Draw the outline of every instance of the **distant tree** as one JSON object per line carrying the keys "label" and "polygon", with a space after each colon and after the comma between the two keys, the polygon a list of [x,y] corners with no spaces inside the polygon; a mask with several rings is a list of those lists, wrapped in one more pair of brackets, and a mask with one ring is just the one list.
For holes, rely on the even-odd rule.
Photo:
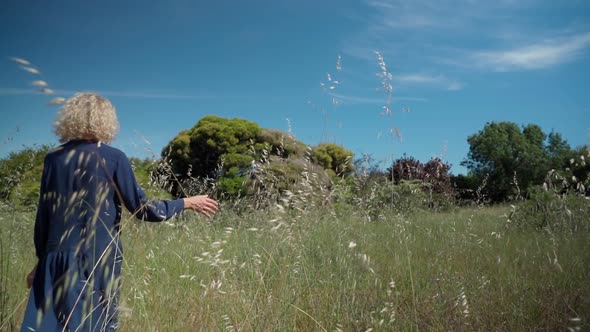
{"label": "distant tree", "polygon": [[455,192],[451,182],[451,172],[450,174],[451,165],[450,165],[439,158],[437,157],[429,160],[424,166],[424,175],[425,173],[424,181],[425,181],[431,184],[431,188],[434,193],[442,194],[446,195],[450,198],[455,196]]}
{"label": "distant tree", "polygon": [[424,165],[418,160],[413,157],[409,157],[404,153],[403,157],[399,158],[393,162],[392,166],[387,169],[387,173],[389,177],[395,184],[399,184],[403,180],[424,180]]}
{"label": "distant tree", "polygon": [[569,144],[563,139],[561,133],[552,132],[548,134],[548,140],[546,148],[548,154],[549,160],[549,167],[552,169],[562,169],[566,167],[568,162],[572,157],[573,152]]}
{"label": "distant tree", "polygon": [[451,183],[450,165],[439,158],[433,158],[424,164],[413,157],[408,157],[405,153],[404,156],[394,161],[391,167],[386,170],[389,177],[395,184],[399,184],[403,181],[409,181],[418,180],[425,184],[424,188],[433,193],[448,195],[449,197],[454,196],[454,189]]}
{"label": "distant tree", "polygon": [[547,136],[538,125],[532,124],[528,124],[521,130],[525,139],[524,141],[525,147],[522,156],[517,165],[516,174],[512,172],[512,180],[517,182],[522,194],[528,192],[529,186],[541,184],[549,169],[549,155],[546,149],[545,144]]}
{"label": "distant tree", "polygon": [[12,152],[5,158],[0,160],[0,200],[9,201],[20,205],[31,206],[37,205],[38,200],[40,181],[43,169],[44,159],[51,147],[47,145],[41,145],[43,146],[27,147],[17,152]]}
{"label": "distant tree", "polygon": [[556,133],[545,134],[539,126],[532,124],[527,125],[522,128],[511,122],[491,122],[486,124],[482,130],[475,134],[468,137],[469,149],[468,156],[461,164],[469,169],[472,174],[481,181],[487,177],[486,193],[492,201],[504,201],[513,198],[518,194],[526,195],[529,187],[542,184],[547,173],[552,167],[556,167],[564,162],[563,157],[572,154],[568,144]]}
{"label": "distant tree", "polygon": [[455,176],[451,176],[451,182],[455,192],[458,200],[462,202],[466,202],[473,201],[477,200],[477,189],[481,184],[481,180],[472,173],[466,174],[460,174]]}
{"label": "distant tree", "polygon": [[433,158],[425,163],[405,154],[400,158],[396,159],[386,171],[389,179],[396,185],[391,189],[398,194],[396,200],[406,199],[398,195],[407,195],[408,193],[404,188],[409,189],[408,185],[415,190],[419,189],[420,193],[412,199],[421,199],[420,204],[426,204],[430,209],[439,210],[448,208],[453,204],[456,198],[456,194],[451,181],[450,165],[439,158]]}
{"label": "distant tree", "polygon": [[354,171],[353,154],[350,150],[336,144],[330,143],[322,143],[313,149],[312,154],[312,161],[322,166],[333,176],[349,175]]}

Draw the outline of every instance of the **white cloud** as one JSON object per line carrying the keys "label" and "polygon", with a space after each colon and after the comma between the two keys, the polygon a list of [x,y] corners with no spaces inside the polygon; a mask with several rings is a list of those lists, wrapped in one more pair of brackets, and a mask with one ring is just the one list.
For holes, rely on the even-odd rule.
{"label": "white cloud", "polygon": [[393,78],[402,84],[413,85],[428,85],[437,87],[441,87],[447,90],[451,91],[455,91],[462,90],[465,84],[449,78],[443,75],[437,75],[437,76],[421,74],[403,74]]}
{"label": "white cloud", "polygon": [[[385,54],[406,61],[411,64],[415,61],[432,62],[468,67],[477,66],[498,71],[539,69],[562,63],[573,59],[590,44],[590,34],[580,30],[568,38],[564,38],[564,32],[576,26],[574,20],[568,23],[566,18],[549,23],[541,14],[552,10],[559,16],[564,10],[560,7],[555,8],[551,3],[533,0],[508,0],[488,1],[458,0],[364,0],[370,11],[366,22],[368,27],[348,40],[349,55],[361,59],[366,57],[365,48],[379,49]],[[536,43],[531,41],[531,36],[539,36],[546,41]],[[583,9],[583,3],[572,5],[570,9]],[[453,84],[451,89],[456,89],[459,85]],[[508,46],[504,49],[500,49],[501,45]]]}
{"label": "white cloud", "polygon": [[405,74],[397,76],[397,80],[402,82],[403,83],[414,83],[423,84],[425,83],[430,84],[439,81],[441,76],[436,77],[432,76],[425,75],[419,74]]}
{"label": "white cloud", "polygon": [[403,3],[400,1],[367,1],[368,6],[378,11],[377,19],[372,21],[373,27],[378,30],[381,29],[385,30],[390,29],[412,29],[439,26],[442,22],[440,18],[445,16],[434,15],[442,10],[435,4],[427,4],[418,0],[407,3]]}
{"label": "white cloud", "polygon": [[399,0],[368,0],[366,4],[377,12],[371,23],[376,30],[403,29],[409,30],[432,29],[463,29],[467,26],[474,26],[476,22],[482,22],[497,18],[499,13],[507,9],[516,9],[526,7],[528,1],[490,1],[452,0],[439,0],[435,1],[425,0],[413,0],[409,1]]}
{"label": "white cloud", "polygon": [[542,69],[570,61],[576,58],[584,49],[590,45],[590,33],[583,33],[566,38],[550,40],[542,43],[525,46],[507,50],[477,52],[470,55],[469,58],[474,61],[474,65],[493,69],[497,71],[528,70]]}

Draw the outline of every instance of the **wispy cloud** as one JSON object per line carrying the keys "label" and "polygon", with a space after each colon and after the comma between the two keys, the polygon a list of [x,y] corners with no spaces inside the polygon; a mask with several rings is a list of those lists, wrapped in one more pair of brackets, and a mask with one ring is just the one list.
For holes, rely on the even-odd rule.
{"label": "wispy cloud", "polygon": [[[557,7],[546,1],[524,0],[473,1],[469,0],[364,0],[370,12],[366,21],[366,28],[349,37],[343,45],[345,55],[364,60],[371,60],[368,49],[378,49],[399,68],[412,71],[421,71],[415,67],[419,63],[421,68],[436,68],[440,72],[444,72],[441,65],[470,70],[474,69],[488,71],[526,71],[543,69],[574,61],[590,53],[590,32],[587,24],[580,24],[581,16],[571,12],[586,9],[584,2]],[[407,84],[437,85],[448,90],[460,90],[464,88],[464,83],[442,76],[432,76],[421,74],[403,76],[399,82]],[[560,19],[547,20],[549,14]]]}
{"label": "wispy cloud", "polygon": [[454,91],[463,90],[464,84],[458,81],[448,78],[444,75],[440,75],[434,76],[435,75],[415,74],[402,74],[393,78],[400,83],[406,85],[425,85],[437,87],[441,87],[450,91]]}
{"label": "wispy cloud", "polygon": [[447,90],[452,91],[458,91],[463,89],[464,87],[465,86],[461,83],[457,82],[452,82],[447,86]]}
{"label": "wispy cloud", "polygon": [[476,66],[491,68],[496,71],[529,70],[541,69],[557,65],[574,60],[577,57],[590,45],[590,33],[583,33],[566,38],[549,40],[542,43],[523,46],[507,50],[486,51],[473,53],[469,57]]}
{"label": "wispy cloud", "polygon": [[442,25],[444,16],[432,15],[435,12],[439,12],[441,7],[431,4],[426,4],[420,1],[415,1],[408,3],[403,3],[400,1],[383,1],[385,0],[375,1],[372,0],[367,2],[368,6],[376,10],[380,13],[380,17],[378,21],[373,22],[375,29],[418,29]]}
{"label": "wispy cloud", "polygon": [[[116,91],[95,91],[95,92],[105,96],[148,99],[212,99],[220,97],[212,94],[192,95],[171,94],[161,93],[136,92]],[[0,95],[42,95],[42,92],[33,89],[11,88],[0,88]],[[68,90],[55,90],[55,93],[61,95],[71,95],[80,91]],[[80,90],[83,91],[93,91],[95,90]]]}
{"label": "wispy cloud", "polygon": [[519,9],[527,6],[529,1],[492,1],[488,2],[465,0],[440,0],[436,1],[422,0],[405,1],[401,0],[367,0],[367,6],[377,11],[376,20],[372,20],[372,28],[377,30],[398,29],[408,30],[449,29],[463,29],[467,25],[472,25],[476,22],[480,22],[501,17],[500,12],[506,9]]}
{"label": "wispy cloud", "polygon": [[0,88],[0,95],[5,95],[3,96],[12,95],[39,95],[44,94],[40,91],[38,91],[30,89],[10,88]]}
{"label": "wispy cloud", "polygon": [[[336,98],[341,101],[350,104],[370,104],[381,105],[385,103],[385,98],[357,96],[341,94],[336,93],[332,93],[331,96]],[[395,96],[391,98],[393,102],[398,101],[410,101],[423,102],[427,102],[428,100],[427,98],[408,96]]]}

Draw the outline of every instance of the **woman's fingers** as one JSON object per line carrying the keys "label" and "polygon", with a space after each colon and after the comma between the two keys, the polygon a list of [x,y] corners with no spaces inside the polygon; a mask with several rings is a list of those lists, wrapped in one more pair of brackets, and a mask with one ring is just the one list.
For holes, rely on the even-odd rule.
{"label": "woman's fingers", "polygon": [[202,213],[206,214],[209,218],[210,217],[217,212],[218,208],[217,204],[211,203],[212,202],[207,202],[203,205],[202,209]]}
{"label": "woman's fingers", "polygon": [[204,215],[208,217],[212,217],[216,213],[218,209],[218,203],[214,200],[210,198],[206,195],[201,195],[199,196],[195,196],[191,198],[194,204],[192,207],[193,210]]}
{"label": "woman's fingers", "polygon": [[218,206],[216,202],[212,200],[210,200],[205,202],[203,207],[206,209],[210,210],[212,212],[216,212],[218,208]]}

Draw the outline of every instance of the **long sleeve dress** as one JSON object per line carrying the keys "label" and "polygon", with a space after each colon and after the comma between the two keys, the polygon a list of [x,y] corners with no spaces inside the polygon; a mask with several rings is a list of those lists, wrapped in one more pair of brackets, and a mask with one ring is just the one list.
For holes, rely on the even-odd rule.
{"label": "long sleeve dress", "polygon": [[182,200],[149,201],[136,181],[128,159],[123,152],[100,142],[76,140],[64,144],[48,154],[45,159],[40,192],[39,204],[35,223],[34,240],[38,263],[21,331],[116,331],[118,324],[117,307],[118,303],[122,248],[120,240],[121,214],[123,205],[139,219],[150,221],[163,221],[180,213],[185,208]]}

